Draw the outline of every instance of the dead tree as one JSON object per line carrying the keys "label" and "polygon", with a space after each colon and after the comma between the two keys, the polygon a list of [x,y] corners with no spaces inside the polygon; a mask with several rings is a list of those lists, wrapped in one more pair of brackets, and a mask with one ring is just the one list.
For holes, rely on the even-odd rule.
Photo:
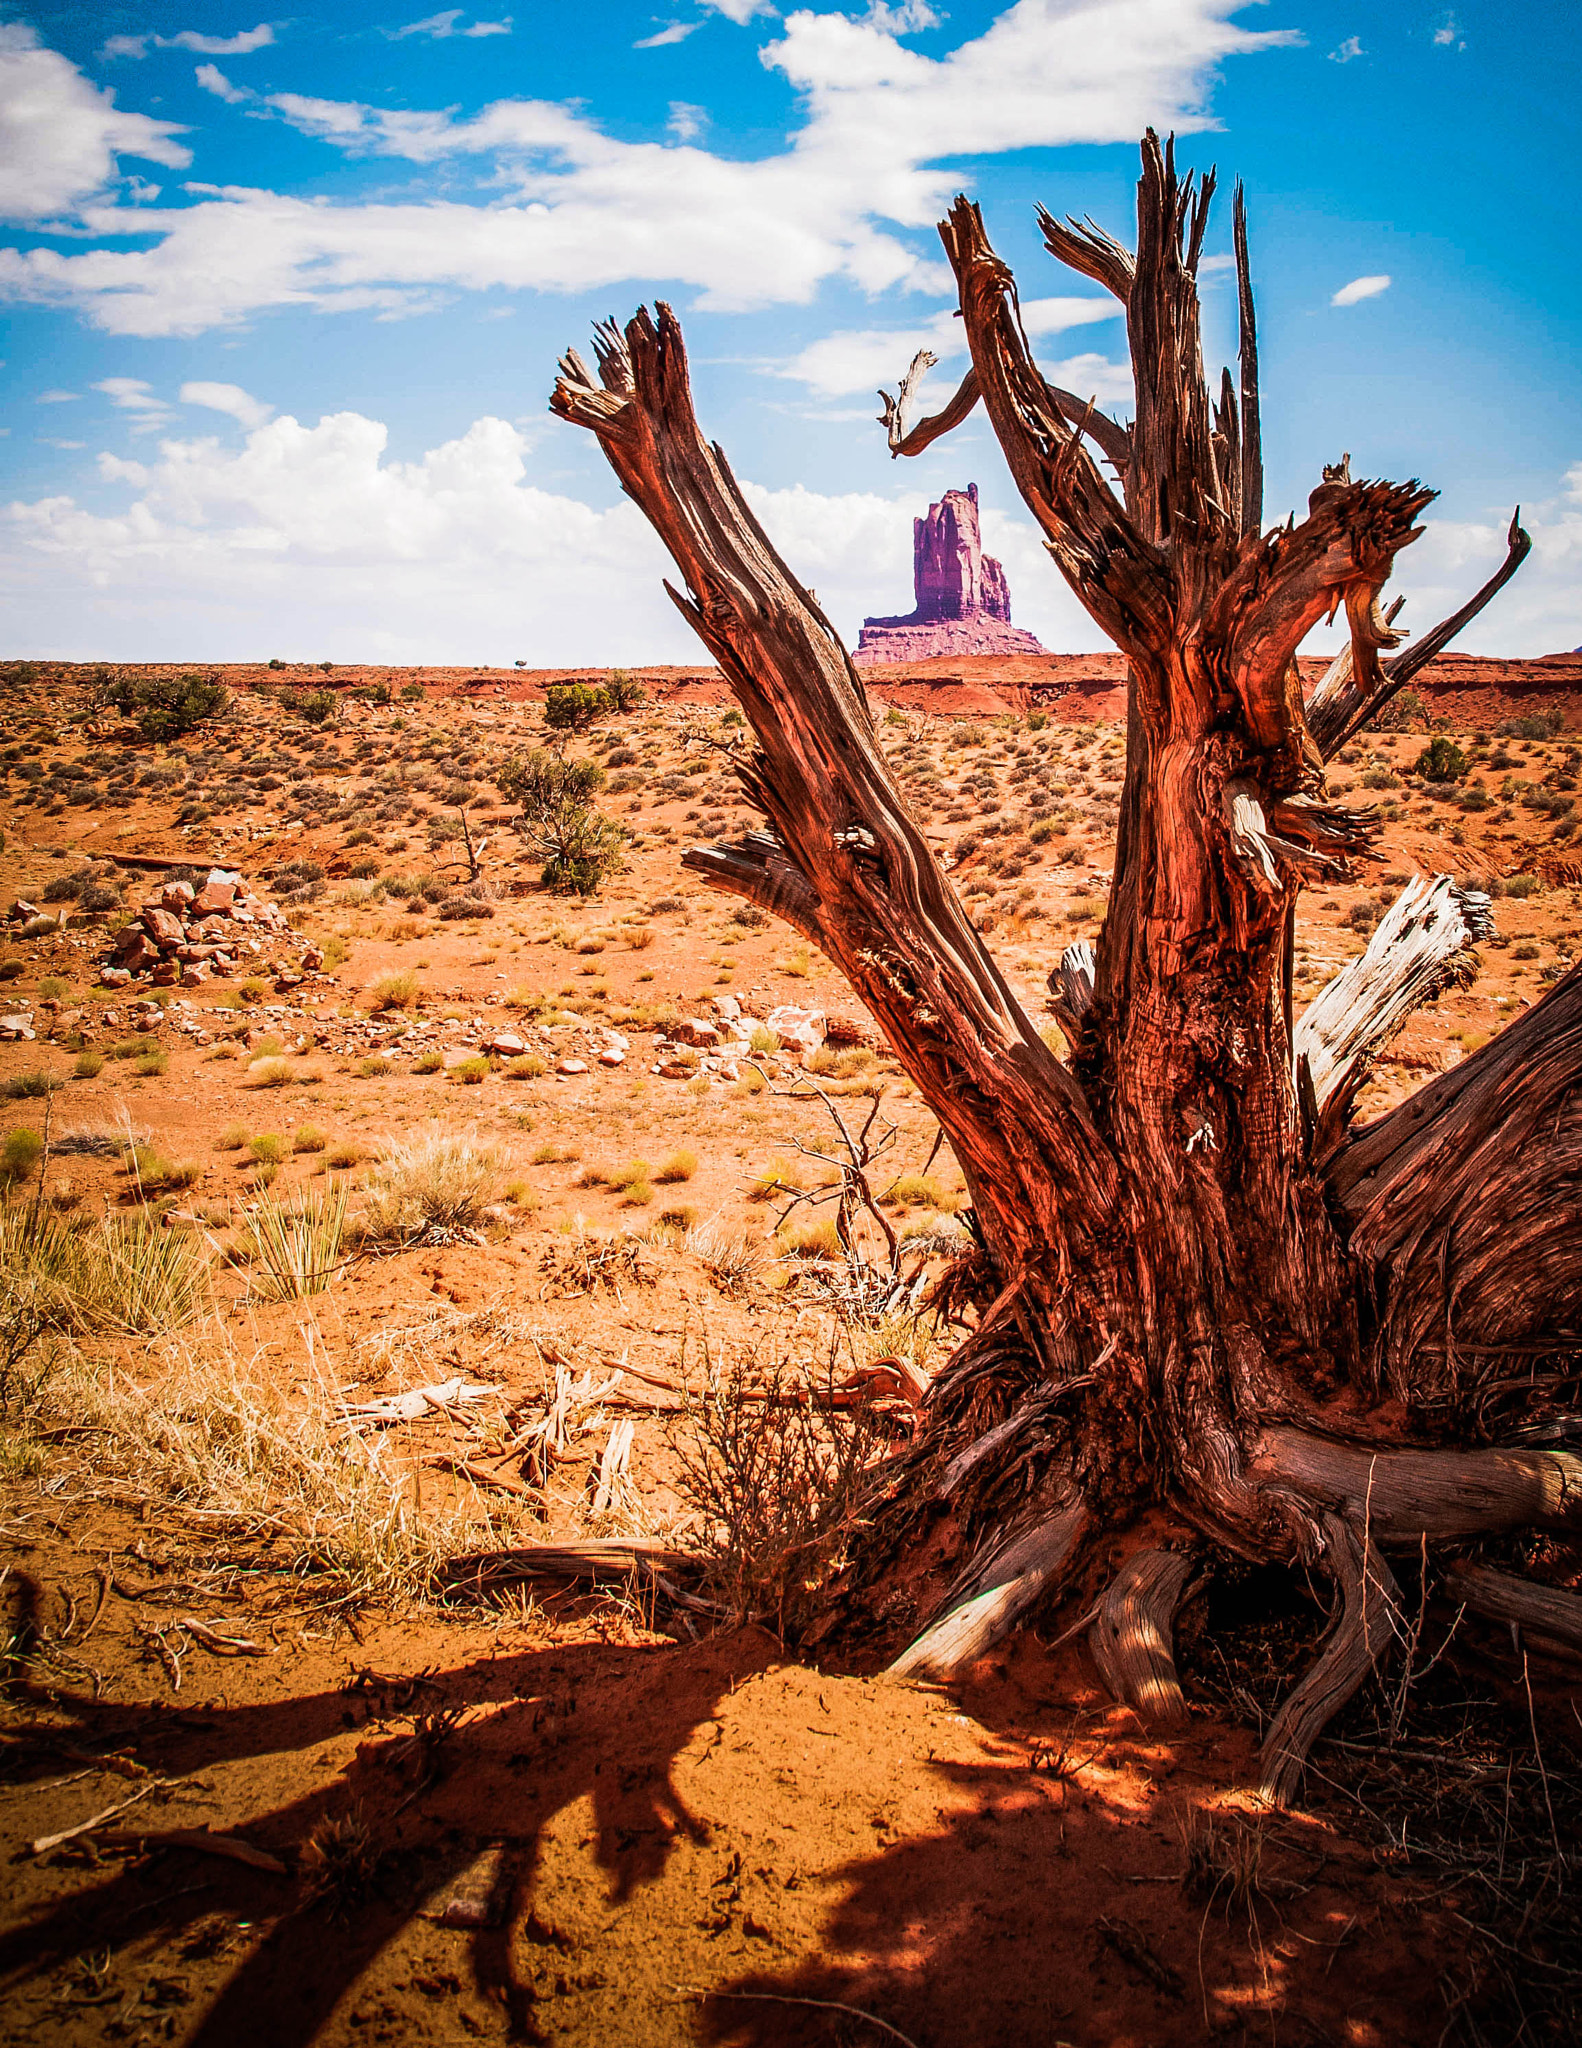
{"label": "dead tree", "polygon": [[[861,685],[833,626],[780,559],[694,415],[681,332],[668,307],[596,332],[597,375],[568,353],[552,408],[596,433],[618,477],[668,546],[687,590],[670,594],[719,664],[757,737],[740,776],[767,829],[684,855],[687,866],[790,922],[845,973],[942,1124],[971,1189],[980,1320],[933,1386],[917,1441],[891,1469],[840,1597],[842,1626],[874,1628],[902,1671],[949,1673],[1081,1573],[1098,1537],[1133,1554],[1094,1612],[1103,1671],[1142,1710],[1175,1710],[1172,1616],[1192,1573],[1153,1550],[1298,1562],[1333,1584],[1332,1626],[1267,1739],[1265,1789],[1288,1797],[1313,1737],[1395,1639],[1399,1599],[1388,1556],[1582,1520],[1582,1456],[1538,1443],[1470,1449],[1431,1424],[1491,1359],[1543,1351],[1576,1317],[1582,1270],[1582,971],[1573,970],[1511,1028],[1388,1116],[1352,1129],[1356,1082],[1384,1031],[1465,952],[1480,907],[1454,899],[1409,902],[1366,967],[1295,1019],[1292,936],[1298,891],[1369,859],[1376,821],[1327,795],[1325,763],[1514,572],[1529,544],[1514,521],[1506,565],[1464,609],[1399,655],[1379,594],[1431,491],[1327,470],[1303,518],[1264,528],[1254,313],[1241,192],[1233,209],[1240,310],[1239,371],[1211,393],[1202,371],[1196,279],[1214,179],[1182,176],[1152,133],[1143,142],[1135,252],[1096,229],[1040,217],[1049,250],[1122,302],[1135,378],[1135,420],[1125,427],[1043,380],[1019,320],[1014,281],[965,198],[941,225],[971,352],[972,370],[944,412],[909,429],[888,401],[891,448],[913,453],[982,404],[1058,569],[1129,663],[1128,749],[1112,893],[1093,961],[1071,960],[1058,986],[1072,1053],[1057,1059],[1017,1002],[912,817],[878,743]],[[1305,705],[1295,657],[1311,628],[1344,607],[1350,646]]]}

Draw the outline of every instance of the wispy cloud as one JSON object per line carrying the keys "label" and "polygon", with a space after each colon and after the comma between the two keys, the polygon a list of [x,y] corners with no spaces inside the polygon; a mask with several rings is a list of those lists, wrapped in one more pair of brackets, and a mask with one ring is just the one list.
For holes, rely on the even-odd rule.
{"label": "wispy cloud", "polygon": [[[779,376],[804,383],[818,396],[829,398],[893,387],[918,349],[926,348],[946,363],[966,353],[964,328],[952,309],[946,308],[902,328],[841,331],[819,338],[774,371]],[[1122,309],[1114,299],[1063,297],[1025,301],[1020,308],[1026,332],[1034,338],[1120,317]],[[1130,373],[1124,366],[1108,365],[1082,389],[1085,398],[1092,391],[1104,400],[1131,395]],[[1095,356],[1081,360],[1096,366],[1104,360]]]}
{"label": "wispy cloud", "polygon": [[195,67],[195,78],[199,87],[229,104],[238,104],[257,97],[251,90],[234,85],[222,72],[217,65],[207,63]]}
{"label": "wispy cloud", "polygon": [[1388,290],[1392,282],[1390,274],[1372,274],[1358,277],[1347,283],[1333,294],[1330,303],[1334,307],[1347,307],[1377,296]]}
{"label": "wispy cloud", "polygon": [[475,39],[512,33],[512,16],[499,21],[476,21],[465,27],[459,27],[464,10],[450,9],[400,27],[381,31],[389,40],[397,41],[416,36],[432,40],[442,40],[458,37]]}
{"label": "wispy cloud", "polygon": [[182,30],[170,36],[151,34],[111,36],[100,50],[101,57],[143,59],[151,48],[179,49],[209,56],[237,56],[247,54],[275,43],[274,28],[270,23],[261,23],[253,29],[228,37],[219,37],[193,30]]}
{"label": "wispy cloud", "polygon": [[701,19],[688,22],[670,22],[654,34],[638,40],[631,46],[635,49],[644,50],[679,44],[703,25]]}
{"label": "wispy cloud", "polygon": [[165,401],[157,397],[146,380],[122,376],[112,376],[96,381],[93,389],[108,397],[116,409],[130,416],[127,422],[134,432],[143,433],[158,430],[168,425],[172,416],[171,409]]}
{"label": "wispy cloud", "polygon": [[1358,35],[1352,35],[1344,40],[1333,50],[1329,53],[1329,61],[1345,64],[1362,57],[1366,54]]}
{"label": "wispy cloud", "polygon": [[680,142],[689,143],[698,139],[706,130],[708,123],[707,111],[702,107],[683,101],[672,101],[669,106],[668,131]]}
{"label": "wispy cloud", "polygon": [[76,401],[82,397],[80,393],[63,389],[50,389],[38,394],[35,402],[41,404],[58,404]]}
{"label": "wispy cloud", "polygon": [[234,384],[199,380],[182,383],[179,394],[181,403],[217,411],[233,418],[250,431],[261,427],[273,417],[275,408],[253,397],[242,388]]}
{"label": "wispy cloud", "polygon": [[1464,52],[1467,46],[1460,26],[1454,13],[1447,13],[1440,19],[1433,32],[1432,41],[1435,46]]}

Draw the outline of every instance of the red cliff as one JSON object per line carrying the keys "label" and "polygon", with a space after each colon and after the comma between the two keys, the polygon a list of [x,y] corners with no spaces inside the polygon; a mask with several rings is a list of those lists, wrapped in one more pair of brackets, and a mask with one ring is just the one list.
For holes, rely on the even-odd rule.
{"label": "red cliff", "polygon": [[914,612],[903,617],[865,619],[855,659],[861,665],[968,656],[1043,653],[1034,635],[1011,625],[1009,587],[1001,563],[982,552],[976,484],[969,484],[966,491],[949,491],[914,523]]}

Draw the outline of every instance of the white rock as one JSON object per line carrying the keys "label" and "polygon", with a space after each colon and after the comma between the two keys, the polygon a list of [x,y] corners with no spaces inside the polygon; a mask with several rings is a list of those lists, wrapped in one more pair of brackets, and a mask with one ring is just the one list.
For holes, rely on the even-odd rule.
{"label": "white rock", "polygon": [[784,1046],[793,1046],[805,1056],[819,1049],[823,1044],[826,1033],[826,1019],[824,1013],[791,1005],[782,1005],[771,1011],[765,1021],[769,1029],[777,1035]]}
{"label": "white rock", "polygon": [[587,1063],[580,1059],[567,1057],[560,1060],[557,1064],[557,1072],[566,1075],[586,1074],[589,1070]]}

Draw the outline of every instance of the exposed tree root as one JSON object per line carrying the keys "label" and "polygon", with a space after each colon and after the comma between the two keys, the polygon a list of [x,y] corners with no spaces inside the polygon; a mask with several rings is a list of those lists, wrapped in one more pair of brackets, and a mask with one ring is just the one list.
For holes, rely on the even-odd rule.
{"label": "exposed tree root", "polygon": [[1298,1790],[1309,1750],[1332,1716],[1352,1697],[1400,1629],[1398,1587],[1378,1547],[1337,1514],[1323,1516],[1324,1562],[1340,1592],[1340,1605],[1320,1655],[1284,1703],[1269,1730],[1262,1751],[1262,1793],[1273,1802],[1285,1806]]}
{"label": "exposed tree root", "polygon": [[1582,1597],[1564,1590],[1538,1585],[1480,1563],[1456,1562],[1444,1574],[1444,1589],[1449,1597],[1487,1619],[1513,1625],[1582,1652]]}
{"label": "exposed tree root", "polygon": [[1160,1729],[1181,1726],[1188,1714],[1174,1662],[1173,1620],[1193,1564],[1188,1552],[1149,1549],[1129,1557],[1107,1589],[1088,1637],[1089,1647],[1105,1685],[1116,1698],[1134,1707],[1145,1722]]}
{"label": "exposed tree root", "polygon": [[1283,1425],[1265,1429],[1255,1444],[1249,1470],[1272,1490],[1285,1490],[1325,1508],[1348,1514],[1384,1542],[1436,1542],[1531,1527],[1562,1527],[1582,1523],[1582,1457],[1559,1450],[1513,1447],[1467,1452],[1448,1450],[1370,1450]]}
{"label": "exposed tree root", "polygon": [[1081,1499],[1071,1499],[1036,1524],[981,1552],[947,1597],[944,1610],[888,1668],[888,1677],[948,1679],[968,1666],[1004,1637],[1051,1589],[1069,1565],[1091,1519]]}

